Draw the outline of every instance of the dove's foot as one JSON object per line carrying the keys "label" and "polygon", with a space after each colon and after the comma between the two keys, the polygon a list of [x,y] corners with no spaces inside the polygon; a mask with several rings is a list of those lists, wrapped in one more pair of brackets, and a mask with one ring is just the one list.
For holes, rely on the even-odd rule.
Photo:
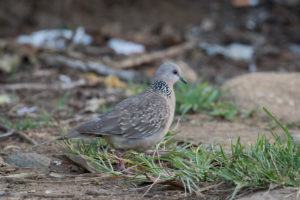
{"label": "dove's foot", "polygon": [[118,157],[119,163],[119,168],[117,170],[118,172],[122,172],[124,174],[133,175],[137,174],[133,172],[128,169],[126,169],[125,164],[123,160],[122,155],[120,152],[117,152],[116,155]]}
{"label": "dove's foot", "polygon": [[122,156],[123,155],[119,152],[117,152],[116,155],[119,161],[119,168],[117,170],[118,172],[122,172],[122,171],[126,170],[126,169]]}

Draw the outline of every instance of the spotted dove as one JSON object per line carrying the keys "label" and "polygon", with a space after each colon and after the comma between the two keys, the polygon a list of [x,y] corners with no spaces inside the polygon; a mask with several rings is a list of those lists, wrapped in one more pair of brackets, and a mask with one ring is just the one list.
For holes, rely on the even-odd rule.
{"label": "spotted dove", "polygon": [[162,139],[168,131],[173,120],[175,108],[175,97],[173,89],[173,85],[179,80],[186,82],[182,77],[180,68],[175,64],[167,62],[161,65],[155,74],[151,84],[146,90],[136,95],[126,99],[117,104],[113,109],[106,113],[97,117],[90,121],[85,122],[71,129],[66,135],[57,139],[84,138],[89,136],[96,137],[103,137],[107,142],[110,145],[117,150],[117,154],[120,163],[119,170],[124,170],[125,166],[121,156],[123,151],[130,150],[134,150],[142,152],[148,150]]}

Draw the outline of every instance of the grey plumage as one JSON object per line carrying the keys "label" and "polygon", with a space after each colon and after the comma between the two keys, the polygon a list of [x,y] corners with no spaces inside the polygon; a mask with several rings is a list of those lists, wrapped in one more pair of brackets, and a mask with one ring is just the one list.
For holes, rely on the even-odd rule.
{"label": "grey plumage", "polygon": [[[56,139],[84,138],[87,137],[102,137],[114,148],[120,152],[132,149],[139,151],[146,151],[159,142],[165,135],[168,131],[173,120],[175,108],[175,96],[173,90],[173,84],[180,80],[184,82],[186,81],[181,77],[181,72],[179,67],[172,63],[165,63],[159,67],[150,86],[144,91],[134,96],[124,100],[118,104],[110,111],[90,121],[85,122],[73,128],[64,136]],[[121,168],[125,169],[123,162],[120,161]]]}
{"label": "grey plumage", "polygon": [[[118,104],[110,111],[90,121],[81,124],[69,131],[65,138],[70,138],[86,136],[90,135],[95,136],[107,136],[106,138],[110,136],[122,137],[122,138],[130,140],[146,138],[159,133],[165,128],[169,120],[171,113],[170,107],[167,102],[167,101],[163,96],[159,95],[150,87],[145,91],[123,101]],[[133,150],[134,146],[132,146]]]}

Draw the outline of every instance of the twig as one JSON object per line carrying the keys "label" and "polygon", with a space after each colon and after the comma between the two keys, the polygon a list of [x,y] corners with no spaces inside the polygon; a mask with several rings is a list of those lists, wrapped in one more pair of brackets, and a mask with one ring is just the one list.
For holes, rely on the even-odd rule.
{"label": "twig", "polygon": [[49,84],[31,83],[22,83],[8,84],[4,84],[0,85],[0,89],[11,90],[66,90],[74,88],[79,87],[86,85],[86,81],[83,79],[79,79],[81,80],[76,81],[66,84]]}
{"label": "twig", "polygon": [[200,193],[211,189],[214,188],[216,188],[223,184],[223,182],[219,182],[221,183],[211,185],[204,187],[199,190]]}
{"label": "twig", "polygon": [[25,173],[13,174],[5,176],[1,176],[0,178],[1,180],[4,179],[17,179],[22,180],[26,178],[33,178],[38,176],[40,175],[34,172],[28,172],[30,173],[23,172]]}
{"label": "twig", "polygon": [[38,57],[41,62],[51,67],[64,67],[76,69],[85,72],[94,72],[98,74],[107,76],[108,75],[114,75],[123,80],[130,81],[137,80],[141,80],[140,76],[137,72],[126,70],[119,70],[105,65],[99,62],[86,60],[88,61],[81,60],[60,55],[56,55],[48,53],[41,53]]}
{"label": "twig", "polygon": [[7,132],[5,133],[0,135],[0,140],[4,139],[4,138],[12,136],[14,134],[30,144],[35,145],[39,144],[33,139],[32,139],[26,135],[20,132],[18,132],[12,129],[9,129],[8,127],[1,125],[0,126],[0,130]]}
{"label": "twig", "polygon": [[146,63],[150,63],[154,61],[163,59],[167,57],[172,57],[191,49],[198,43],[194,41],[190,41],[179,45],[165,49],[165,50],[155,52],[147,54],[130,57],[122,61],[118,62],[113,61],[111,62],[112,66],[113,66],[119,69],[126,69],[139,66]]}
{"label": "twig", "polygon": [[154,181],[152,177],[149,177],[146,173],[146,177],[152,181],[153,182],[143,195],[142,197],[144,198],[148,193],[151,189],[160,179],[161,174],[159,174],[159,175]]}
{"label": "twig", "polygon": [[26,141],[30,144],[33,145],[37,145],[38,143],[33,139],[23,133],[19,132],[15,132],[15,134],[21,138]]}
{"label": "twig", "polygon": [[[51,184],[58,183],[62,184],[63,183],[78,183],[87,182],[85,183],[91,182],[91,179],[79,180],[62,180],[54,181],[40,180],[24,179],[15,179],[17,183],[17,181],[22,181],[24,183],[36,183],[40,184],[45,183]],[[4,178],[1,177],[0,179],[3,180],[1,179],[6,180],[4,179],[8,180],[4,177]]]}
{"label": "twig", "polygon": [[102,47],[86,45],[78,44],[72,44],[75,51],[83,52],[85,54],[97,56],[100,56],[106,54],[106,55],[108,54],[112,54],[115,52],[112,49],[106,46]]}
{"label": "twig", "polygon": [[9,137],[15,133],[14,130],[8,130],[7,128],[0,125],[0,130],[5,132],[5,133],[0,135],[0,140],[5,139],[3,138]]}
{"label": "twig", "polygon": [[159,179],[160,175],[159,177],[154,177],[150,176],[146,173],[145,175],[147,179],[148,179],[152,182],[156,184],[156,183],[159,184],[173,186],[180,188],[183,188],[181,189],[185,188],[183,184],[181,182],[169,180],[165,181],[161,181],[163,180]]}
{"label": "twig", "polygon": [[60,198],[60,199],[63,198],[72,198],[76,195],[74,194],[52,194],[36,193],[28,193],[21,196],[24,198],[30,198],[34,197],[45,198],[49,198],[53,199]]}

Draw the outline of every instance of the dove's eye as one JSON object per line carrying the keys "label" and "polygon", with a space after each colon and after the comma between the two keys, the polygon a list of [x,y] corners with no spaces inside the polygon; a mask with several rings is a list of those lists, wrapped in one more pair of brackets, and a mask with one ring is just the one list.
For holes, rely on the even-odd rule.
{"label": "dove's eye", "polygon": [[173,70],[173,74],[176,75],[178,74],[178,71],[177,70]]}

